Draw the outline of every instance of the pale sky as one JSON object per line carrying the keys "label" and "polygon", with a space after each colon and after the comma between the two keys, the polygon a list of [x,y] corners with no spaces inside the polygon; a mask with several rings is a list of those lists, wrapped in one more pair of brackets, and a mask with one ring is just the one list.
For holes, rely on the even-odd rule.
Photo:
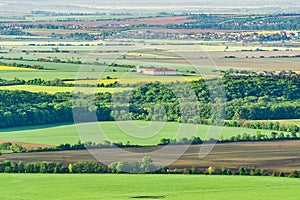
{"label": "pale sky", "polygon": [[0,11],[6,15],[10,12],[16,12],[29,13],[33,10],[55,11],[60,12],[107,12],[111,11],[140,12],[175,12],[185,11],[186,12],[203,12],[207,11],[209,12],[213,11],[220,12],[249,12],[272,13],[276,12],[281,13],[300,13],[300,1],[296,0],[248,0],[244,1],[228,0],[151,0],[153,1],[145,0],[101,0],[63,0],[65,1],[57,0],[0,0]]}

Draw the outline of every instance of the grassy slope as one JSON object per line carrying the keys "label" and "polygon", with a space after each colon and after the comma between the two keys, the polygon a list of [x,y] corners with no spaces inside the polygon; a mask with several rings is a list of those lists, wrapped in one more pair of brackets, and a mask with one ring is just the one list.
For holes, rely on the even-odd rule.
{"label": "grassy slope", "polygon": [[[125,143],[130,140],[131,144],[150,145],[154,145],[159,143],[160,139],[165,138],[173,138],[177,135],[179,124],[170,122],[165,124],[158,122],[154,122],[152,126],[147,127],[148,122],[137,122],[138,126],[133,125],[128,122],[122,122],[120,127],[114,122],[102,122],[98,123],[109,141]],[[44,126],[24,127],[4,129],[0,129],[0,139],[5,140],[13,140],[21,142],[26,142],[42,144],[52,144],[56,145],[64,143],[77,143],[79,140],[79,136],[74,125],[62,125],[60,126],[54,125]],[[84,138],[83,141],[94,141],[98,143],[104,140],[103,138],[98,138],[100,137],[98,125],[94,128],[95,123],[82,124],[81,130],[85,130],[79,135]],[[178,136],[179,139],[185,137],[189,138],[193,136],[194,130],[198,127],[197,136],[204,137],[209,127],[204,125],[199,126],[190,124],[184,124],[181,128],[184,130],[182,135]],[[229,137],[238,134],[248,133],[251,134],[256,134],[257,130],[245,128],[223,127],[222,134],[223,137]],[[270,134],[272,131],[264,130],[260,130],[262,134]]]}
{"label": "grassy slope", "polygon": [[297,199],[299,196],[300,179],[265,177],[218,176],[182,175],[114,175],[109,174],[101,175],[75,175],[67,174],[63,175],[37,174],[1,174],[0,179],[1,197],[6,200],[19,199],[27,200],[32,199],[48,200],[49,199],[71,200],[81,199],[103,199],[107,200],[118,199],[127,199],[138,196],[164,196],[168,199],[176,200],[183,199],[246,199],[286,199]]}

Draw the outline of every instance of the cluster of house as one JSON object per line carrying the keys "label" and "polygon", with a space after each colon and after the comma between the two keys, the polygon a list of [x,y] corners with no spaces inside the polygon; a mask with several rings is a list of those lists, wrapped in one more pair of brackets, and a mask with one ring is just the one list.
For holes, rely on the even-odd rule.
{"label": "cluster of house", "polygon": [[198,38],[213,40],[218,39],[235,41],[244,42],[266,41],[271,41],[290,40],[299,40],[300,38],[300,32],[287,32],[283,31],[275,33],[269,32],[271,33],[263,33],[255,32],[251,33],[243,32],[224,32],[218,31],[220,32],[212,32],[200,33],[192,35],[191,37],[200,39]]}
{"label": "cluster of house", "polygon": [[172,76],[177,75],[177,71],[172,69],[166,68],[143,68],[139,66],[136,67],[136,72],[138,73],[147,74],[145,75],[161,76]]}
{"label": "cluster of house", "polygon": [[137,30],[133,31],[125,31],[114,37],[119,38],[126,38],[149,39],[162,39],[166,38],[179,39],[192,39],[215,40],[225,40],[245,43],[250,42],[274,41],[280,41],[285,40],[298,41],[300,38],[300,31],[288,32],[283,31],[279,32],[269,32],[271,33],[263,32],[252,32],[252,33],[244,31],[223,31],[203,30],[203,32],[193,32],[193,30],[190,30],[190,33],[185,32],[181,32],[180,30],[168,33],[164,32],[163,29],[161,33],[159,30],[151,31],[153,30]]}
{"label": "cluster of house", "polygon": [[258,76],[256,75],[263,76],[299,76],[300,74],[300,72],[298,71],[291,71],[293,70],[285,71],[286,70],[278,71],[256,71],[240,70],[235,70],[231,69],[224,73],[227,75],[236,76],[244,76],[253,75]]}
{"label": "cluster of house", "polygon": [[300,75],[300,72],[298,71],[294,71],[288,70],[290,71],[281,70],[283,71],[263,71],[259,73],[260,75],[273,76],[293,76]]}

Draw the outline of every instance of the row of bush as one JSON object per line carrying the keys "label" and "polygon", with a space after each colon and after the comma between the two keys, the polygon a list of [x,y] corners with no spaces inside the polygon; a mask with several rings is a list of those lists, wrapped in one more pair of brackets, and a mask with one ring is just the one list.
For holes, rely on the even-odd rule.
{"label": "row of bush", "polygon": [[25,164],[21,161],[17,162],[7,160],[3,162],[0,162],[0,173],[112,173],[143,174],[192,174],[215,175],[229,175],[252,176],[266,176],[281,177],[300,178],[300,171],[293,170],[288,174],[281,172],[274,172],[270,173],[265,169],[261,169],[256,167],[252,168],[246,167],[241,167],[234,172],[228,168],[217,169],[211,166],[206,169],[201,171],[200,169],[195,167],[189,168],[185,168],[184,170],[172,169],[165,167],[160,168],[155,166],[151,158],[146,156],[140,161],[123,161],[112,163],[107,167],[99,163],[93,162],[81,162],[71,163],[66,166],[61,163],[57,162],[49,162],[45,161],[39,162],[33,162]]}
{"label": "row of bush", "polygon": [[8,80],[2,79],[0,77],[0,86],[4,86],[17,85],[22,85],[26,83],[26,82],[25,80],[21,80],[16,78],[12,80]]}
{"label": "row of bush", "polygon": [[56,162],[50,162],[46,161],[38,162],[32,162],[25,164],[21,161],[17,162],[7,160],[3,162],[0,162],[0,173],[126,173],[142,174],[145,173],[154,172],[159,173],[159,169],[154,165],[152,159],[146,155],[141,161],[130,161],[116,162],[111,164],[107,167],[99,163],[93,162],[81,162],[71,163],[67,165],[63,165],[62,163]]}
{"label": "row of bush", "polygon": [[[293,170],[288,174],[287,174],[283,172],[270,172],[265,169],[261,169],[256,167],[252,168],[246,167],[240,167],[238,170],[234,171],[224,167],[220,169],[218,169],[212,166],[211,166],[206,169],[207,170],[202,171],[195,167],[189,168],[185,168],[182,173],[185,174],[197,174],[216,175],[231,175],[250,176],[270,176],[277,177],[275,176],[281,177],[285,177],[287,176],[291,178],[299,178],[300,176],[300,171],[294,170]],[[173,174],[177,174],[181,173],[176,169],[172,169],[174,170],[168,170],[168,173]]]}
{"label": "row of bush", "polygon": [[49,162],[45,161],[39,162],[33,162],[25,164],[21,161],[17,162],[7,160],[5,161],[0,163],[0,173],[107,173],[107,169],[102,165],[98,163],[90,162],[78,162],[65,166],[61,163],[57,162]]}

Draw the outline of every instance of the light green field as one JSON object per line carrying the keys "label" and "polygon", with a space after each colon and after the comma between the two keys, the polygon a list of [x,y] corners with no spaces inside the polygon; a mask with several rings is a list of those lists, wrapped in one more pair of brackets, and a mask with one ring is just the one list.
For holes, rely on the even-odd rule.
{"label": "light green field", "polygon": [[58,92],[69,92],[78,91],[88,93],[103,92],[103,93],[107,92],[112,93],[117,92],[121,92],[126,90],[130,90],[130,88],[107,88],[103,87],[99,88],[85,87],[79,87],[75,89],[73,88],[75,87],[66,87],[50,86],[46,86],[26,85],[15,85],[13,86],[0,86],[0,90],[22,90],[32,92],[45,92],[50,94],[54,94]]}
{"label": "light green field", "polygon": [[36,70],[34,71],[0,71],[0,78],[6,79],[7,80],[11,80],[15,78],[17,78],[23,80],[32,80],[36,78],[40,78],[43,80],[67,79],[84,78],[97,79],[102,78],[106,78],[108,75],[112,78],[118,78],[122,77],[123,74],[124,76],[124,72],[103,72],[105,73],[97,72],[99,73],[91,72],[80,72],[78,75],[78,72],[54,71],[40,70]]}
{"label": "light green field", "polygon": [[0,174],[1,199],[10,200],[18,199],[29,200],[35,199],[44,200],[54,199],[65,200],[88,200],[92,199],[115,200],[123,200],[134,199],[139,196],[149,196],[156,197],[161,196],[157,199],[184,200],[206,199],[239,200],[251,200],[255,199],[274,200],[291,200],[298,199],[300,194],[300,179],[283,178],[273,177],[254,177],[232,176],[175,175],[145,175],[99,174],[95,175],[89,174]]}
{"label": "light green field", "polygon": [[[1,60],[0,58],[0,61],[6,63],[10,63],[15,62],[19,64],[38,65],[44,66],[44,69],[47,70],[53,70],[63,72],[78,72],[80,69],[80,71],[89,72],[102,72],[106,70],[108,66],[100,65],[82,64],[62,63],[48,62],[30,61],[10,60]],[[112,70],[114,69],[118,71],[124,71],[124,68],[116,67],[111,67],[107,70]],[[23,69],[31,70],[33,69],[22,68],[19,70],[25,70]],[[0,67],[0,70],[11,70],[9,69],[2,69],[2,67]]]}
{"label": "light green field", "polygon": [[[78,126],[72,125],[50,125],[21,127],[15,128],[0,129],[0,140],[12,140],[20,142],[26,142],[33,143],[58,145],[64,143],[76,144],[81,138],[84,142],[91,141],[98,143],[102,142],[104,140],[108,140],[114,142],[120,142],[125,143],[129,140],[131,144],[148,145],[155,145],[159,143],[161,138],[176,138],[181,139],[184,137],[190,138],[195,135],[204,138],[208,131],[210,126],[204,125],[180,124],[173,122],[164,123],[162,122],[153,122],[150,126],[150,122],[138,121],[127,121],[123,122],[111,122],[89,123],[85,123]],[[270,135],[272,131],[266,130],[260,130],[244,128],[224,127],[221,131],[221,135],[226,138],[230,137],[234,135],[246,133],[251,134],[256,134],[259,130],[262,134],[266,134]],[[209,132],[210,136],[207,138],[215,138],[218,136],[218,132]],[[76,128],[79,128],[80,134],[77,132]],[[99,134],[101,130],[103,134]]]}

